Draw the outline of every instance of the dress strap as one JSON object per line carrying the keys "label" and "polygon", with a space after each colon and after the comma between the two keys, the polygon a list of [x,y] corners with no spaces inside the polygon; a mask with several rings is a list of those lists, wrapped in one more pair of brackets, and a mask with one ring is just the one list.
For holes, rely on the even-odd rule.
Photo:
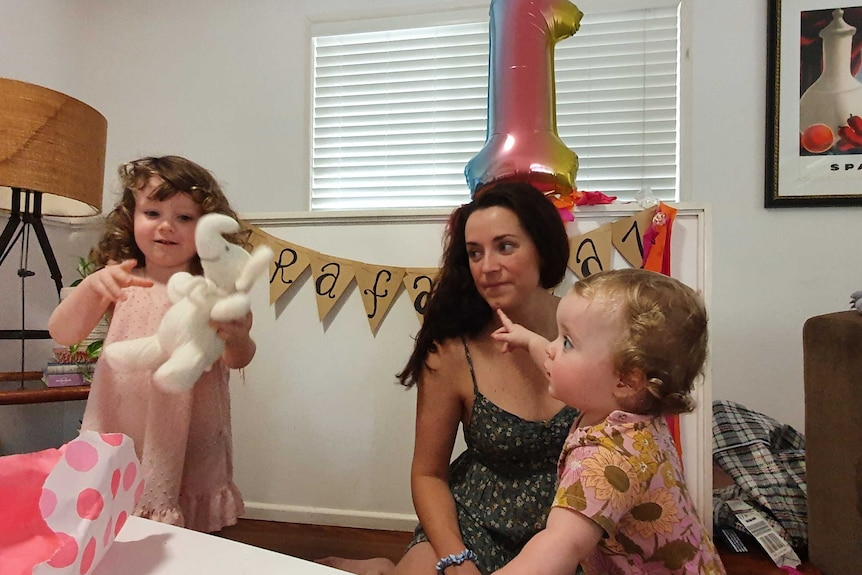
{"label": "dress strap", "polygon": [[470,371],[473,384],[474,394],[478,394],[478,387],[471,355],[467,343],[466,339],[463,335],[461,338]]}

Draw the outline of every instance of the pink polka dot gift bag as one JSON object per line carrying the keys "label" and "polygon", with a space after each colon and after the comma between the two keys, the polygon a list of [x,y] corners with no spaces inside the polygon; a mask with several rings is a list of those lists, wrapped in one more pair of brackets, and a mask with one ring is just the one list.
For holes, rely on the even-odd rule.
{"label": "pink polka dot gift bag", "polygon": [[87,575],[92,572],[113,542],[143,492],[143,478],[132,440],[123,434],[102,434],[86,430],[77,438],[59,448],[33,453],[0,457],[0,571],[4,575]]}

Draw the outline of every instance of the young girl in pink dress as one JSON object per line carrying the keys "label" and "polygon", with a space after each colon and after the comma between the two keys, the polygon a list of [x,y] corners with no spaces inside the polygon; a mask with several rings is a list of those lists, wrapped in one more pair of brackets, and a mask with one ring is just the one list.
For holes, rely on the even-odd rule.
{"label": "young girl in pink dress", "polygon": [[613,574],[690,574],[723,575],[725,571],[709,535],[697,515],[685,485],[682,469],[664,416],[692,410],[690,392],[704,365],[707,349],[707,314],[698,294],[680,282],[658,273],[637,269],[600,272],[576,283],[557,308],[558,336],[552,343],[501,315],[503,326],[492,335],[508,348],[528,349],[534,360],[544,364],[551,395],[580,411],[559,459],[557,491],[544,529],[531,539],[516,557],[496,574],[513,575],[517,573],[571,575],[580,563],[586,575]]}
{"label": "young girl in pink dress", "polygon": [[[232,439],[230,413],[229,370],[248,366],[257,348],[250,336],[252,319],[251,314],[235,321],[211,323],[225,343],[224,354],[209,371],[205,372],[188,393],[166,393],[151,383],[151,371],[118,372],[102,360],[97,363],[81,429],[124,433],[132,438],[145,473],[145,490],[135,510],[136,515],[209,533],[233,524],[244,511],[243,499],[233,481]],[[124,189],[120,201],[106,219],[106,229],[90,257],[102,269],[86,277],[56,309],[49,320],[49,332],[58,344],[71,345],[83,340],[106,312],[112,317],[105,344],[154,334],[170,304],[166,291],[167,280],[176,272],[203,273],[193,238],[197,221],[203,214],[217,212],[237,218],[218,183],[208,171],[183,157],[147,157],[124,165],[119,170]],[[228,240],[244,244],[239,234]]]}

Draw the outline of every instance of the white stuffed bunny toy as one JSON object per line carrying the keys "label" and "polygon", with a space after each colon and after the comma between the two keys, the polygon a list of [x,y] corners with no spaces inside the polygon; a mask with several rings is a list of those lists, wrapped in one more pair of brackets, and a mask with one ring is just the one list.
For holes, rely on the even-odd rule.
{"label": "white stuffed bunny toy", "polygon": [[250,309],[249,291],[257,279],[263,277],[273,256],[272,249],[260,245],[250,254],[241,247],[226,240],[222,234],[239,231],[239,224],[232,218],[223,214],[211,213],[200,217],[195,230],[195,242],[204,272],[204,276],[194,276],[185,272],[177,272],[168,281],[167,292],[171,305],[153,336],[113,343],[105,347],[102,354],[104,358],[114,369],[135,370],[155,370],[152,377],[154,383],[166,391],[180,392],[191,389],[203,372],[209,370],[224,351],[224,342],[209,324],[210,320],[229,321],[246,315]]}
{"label": "white stuffed bunny toy", "polygon": [[856,291],[851,294],[850,301],[850,305],[851,309],[854,309],[862,314],[862,290]]}

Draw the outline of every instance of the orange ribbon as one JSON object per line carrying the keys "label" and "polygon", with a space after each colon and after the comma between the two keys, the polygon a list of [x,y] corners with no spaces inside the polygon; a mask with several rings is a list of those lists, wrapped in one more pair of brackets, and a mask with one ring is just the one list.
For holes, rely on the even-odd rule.
{"label": "orange ribbon", "polygon": [[[671,262],[671,236],[673,223],[678,209],[660,203],[657,207],[651,224],[644,235],[643,241],[644,249],[643,268],[670,276]],[[682,463],[682,451],[679,415],[670,415],[665,418],[674,441],[678,456]]]}

